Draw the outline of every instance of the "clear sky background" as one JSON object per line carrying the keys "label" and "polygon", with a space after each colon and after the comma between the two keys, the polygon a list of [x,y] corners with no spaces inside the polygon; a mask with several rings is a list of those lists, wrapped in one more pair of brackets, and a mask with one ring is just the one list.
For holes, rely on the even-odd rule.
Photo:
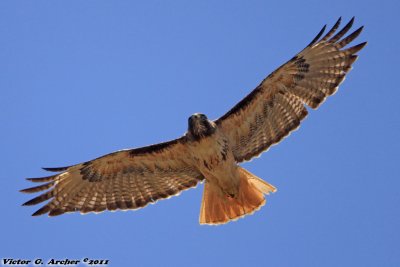
{"label": "clear sky background", "polygon": [[[399,46],[399,1],[255,1],[80,1],[35,1],[1,0],[0,5],[0,139],[1,149],[0,188],[1,230],[0,257],[57,259],[108,258],[113,266],[224,266],[400,266],[400,206],[399,143],[400,129]],[[338,92],[316,111],[311,111],[299,130],[259,158],[243,166],[277,187],[278,192],[268,197],[268,203],[258,213],[220,227],[199,226],[198,218],[203,185],[141,210],[85,215],[69,214],[53,218],[29,216],[39,207],[21,207],[22,203],[34,196],[17,192],[32,185],[23,178],[49,175],[39,167],[62,166],[82,162],[119,149],[144,146],[178,137],[186,131],[188,115],[197,112],[203,112],[213,119],[219,117],[252,90],[264,77],[307,45],[324,24],[332,25],[340,15],[345,21],[356,15],[355,28],[365,24],[365,30],[355,43],[369,42]]]}

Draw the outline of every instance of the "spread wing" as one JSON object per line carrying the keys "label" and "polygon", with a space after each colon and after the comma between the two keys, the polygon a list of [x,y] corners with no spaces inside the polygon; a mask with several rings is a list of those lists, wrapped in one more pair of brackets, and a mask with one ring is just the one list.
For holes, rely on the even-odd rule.
{"label": "spread wing", "polygon": [[45,170],[58,172],[62,172],[52,176],[41,178],[27,178],[34,182],[47,182],[42,185],[22,190],[22,192],[33,193],[49,189],[48,191],[23,204],[26,205],[34,205],[50,199],[48,203],[33,214],[34,216],[47,213],[51,216],[59,215],[68,212],[78,211],[82,213],[121,209],[121,210],[141,208],[160,199],[164,199],[178,194],[183,190],[193,187],[205,177],[191,164],[189,153],[185,144],[186,140],[183,136],[182,138],[142,148],[118,151],[90,161],[72,166],[59,168],[45,168]]}
{"label": "spread wing", "polygon": [[341,18],[325,36],[321,38],[326,26],[320,32],[307,47],[286,63],[269,75],[260,85],[222,117],[215,121],[218,126],[229,139],[237,162],[247,161],[260,154],[271,146],[279,142],[292,131],[296,129],[307,114],[305,104],[315,109],[329,96],[336,92],[340,83],[344,80],[345,76],[350,70],[357,57],[356,53],[365,46],[366,42],[347,48],[343,48],[359,35],[363,27],[361,27],[346,37],[342,38],[352,26],[354,18],[340,31],[334,35],[339,26]]}

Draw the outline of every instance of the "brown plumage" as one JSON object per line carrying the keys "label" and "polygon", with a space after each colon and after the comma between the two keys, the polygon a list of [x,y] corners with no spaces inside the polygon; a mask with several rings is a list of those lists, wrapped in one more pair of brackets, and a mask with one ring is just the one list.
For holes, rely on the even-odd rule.
{"label": "brown plumage", "polygon": [[38,186],[22,190],[25,194],[49,190],[24,204],[33,205],[50,200],[42,207],[32,215],[48,214],[52,216],[77,211],[82,213],[121,209],[122,210],[141,208],[160,199],[168,198],[205,181],[205,186],[200,214],[200,224],[222,224],[252,213],[265,204],[265,194],[277,191],[274,187],[237,165],[238,163],[252,159],[280,141],[298,127],[307,114],[306,104],[315,110],[329,96],[335,92],[357,58],[355,54],[365,46],[365,42],[348,48],[344,48],[360,34],[362,27],[343,38],[352,26],[354,17],[344,28],[337,33],[341,19],[339,19],[330,31],[322,37],[325,26],[307,47],[264,79],[258,87],[223,116],[215,121],[210,121],[204,114],[194,114],[189,119],[188,132],[180,138],[167,142],[140,148],[118,151],[90,161],[66,167],[56,168],[46,168],[46,170],[60,173],[42,178],[27,178],[31,181],[45,183]]}

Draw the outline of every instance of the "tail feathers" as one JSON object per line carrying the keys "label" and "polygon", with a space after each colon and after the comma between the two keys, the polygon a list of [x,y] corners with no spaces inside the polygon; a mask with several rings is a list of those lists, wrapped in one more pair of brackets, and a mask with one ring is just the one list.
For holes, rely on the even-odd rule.
{"label": "tail feathers", "polygon": [[240,183],[238,195],[234,198],[225,195],[220,188],[213,184],[206,182],[203,194],[202,204],[200,214],[200,224],[214,224],[212,225],[224,224],[230,221],[239,219],[240,218],[253,213],[261,208],[266,202],[264,195],[277,191],[275,187],[266,182],[239,166],[240,179]]}
{"label": "tail feathers", "polygon": [[277,191],[277,188],[266,182],[260,178],[249,172],[246,169],[239,167],[239,171],[243,173],[244,173],[244,175],[248,177],[249,181],[255,186],[256,186],[258,190],[259,190],[263,193],[268,195],[268,194],[272,192],[273,193]]}

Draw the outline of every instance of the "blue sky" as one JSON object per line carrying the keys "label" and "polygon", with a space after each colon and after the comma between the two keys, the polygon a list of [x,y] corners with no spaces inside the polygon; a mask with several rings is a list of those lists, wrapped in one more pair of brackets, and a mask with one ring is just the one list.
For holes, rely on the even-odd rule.
{"label": "blue sky", "polygon": [[[0,257],[56,259],[80,259],[86,257],[110,260],[110,266],[202,266],[359,266],[400,266],[400,204],[399,147],[400,123],[398,69],[400,40],[398,34],[400,3],[396,1],[294,1],[290,3],[282,1],[146,1],[34,1],[2,0],[0,4],[0,116],[1,132],[0,207],[2,211]],[[178,137],[186,131],[188,115],[199,111],[217,119],[254,88],[264,77],[307,45],[324,24],[332,25],[340,15],[345,21],[356,15],[355,28],[364,24],[366,28],[358,40],[369,42],[338,92],[316,111],[312,111],[299,130],[259,158],[243,166],[277,187],[278,192],[268,197],[266,206],[252,216],[220,227],[199,226],[198,218],[203,185],[170,199],[137,211],[105,213],[94,215],[69,214],[53,218],[30,216],[37,207],[21,207],[31,196],[19,193],[20,189],[32,186],[24,178],[48,175],[40,167],[62,166],[81,162],[119,149],[142,146]]]}

